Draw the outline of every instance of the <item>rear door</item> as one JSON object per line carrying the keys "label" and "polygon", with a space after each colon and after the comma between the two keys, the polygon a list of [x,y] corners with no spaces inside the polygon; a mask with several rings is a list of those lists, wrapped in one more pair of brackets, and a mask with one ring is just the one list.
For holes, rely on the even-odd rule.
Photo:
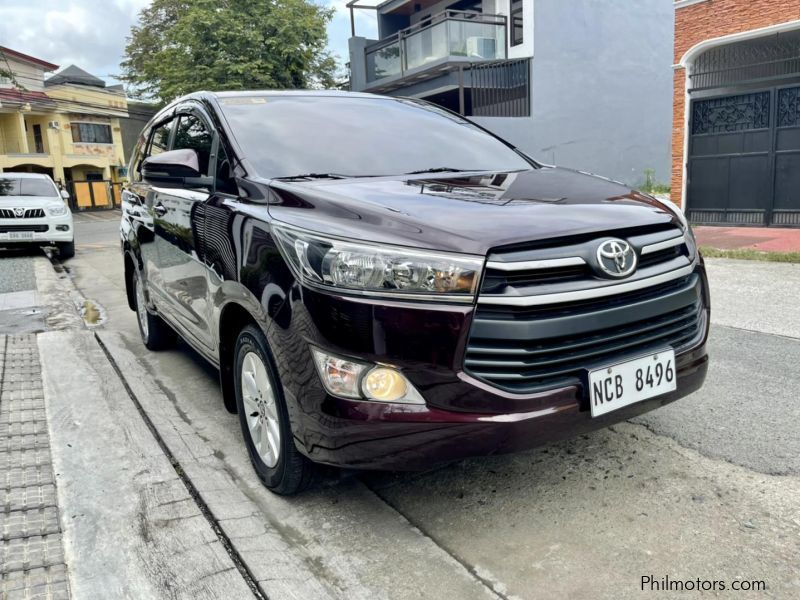
{"label": "rear door", "polygon": [[[213,341],[209,324],[209,305],[207,271],[202,259],[203,204],[210,198],[211,193],[208,189],[196,188],[171,189],[154,187],[153,202],[154,224],[159,276],[170,317],[195,346],[213,356]],[[201,108],[192,104],[177,108],[175,128],[171,149],[191,149],[197,152],[200,171],[203,176],[211,175],[215,161],[211,157],[216,144],[214,132]]]}

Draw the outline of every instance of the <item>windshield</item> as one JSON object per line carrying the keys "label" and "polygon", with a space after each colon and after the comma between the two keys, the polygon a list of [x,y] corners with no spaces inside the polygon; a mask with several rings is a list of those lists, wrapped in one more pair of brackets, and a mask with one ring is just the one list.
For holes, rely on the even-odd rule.
{"label": "windshield", "polygon": [[0,177],[0,197],[9,196],[28,196],[59,197],[57,189],[49,179],[31,178],[12,178]]}
{"label": "windshield", "polygon": [[271,178],[308,174],[365,175],[395,175],[430,170],[523,170],[533,166],[507,145],[458,116],[436,107],[413,100],[384,98],[262,95],[258,96],[221,98],[220,103],[236,139],[260,176]]}

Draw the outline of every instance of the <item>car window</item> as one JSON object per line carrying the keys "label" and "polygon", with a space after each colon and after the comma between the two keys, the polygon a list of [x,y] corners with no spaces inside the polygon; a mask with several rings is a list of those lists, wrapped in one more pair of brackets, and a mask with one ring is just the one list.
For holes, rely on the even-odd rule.
{"label": "car window", "polygon": [[27,196],[50,197],[59,197],[58,191],[54,184],[48,179],[32,178],[10,178],[0,177],[0,196],[10,197]]}
{"label": "car window", "polygon": [[180,115],[173,148],[174,149],[192,149],[196,151],[198,156],[199,170],[202,175],[210,175],[209,168],[212,140],[212,135],[210,129],[201,119],[194,115]]}
{"label": "car window", "polygon": [[161,124],[155,128],[152,133],[148,150],[145,157],[156,155],[160,154],[169,150],[169,145],[170,135],[175,122],[174,119]]}
{"label": "car window", "polygon": [[139,137],[136,146],[135,146],[131,160],[130,177],[132,181],[137,182],[141,181],[141,166],[147,141],[143,132]]}

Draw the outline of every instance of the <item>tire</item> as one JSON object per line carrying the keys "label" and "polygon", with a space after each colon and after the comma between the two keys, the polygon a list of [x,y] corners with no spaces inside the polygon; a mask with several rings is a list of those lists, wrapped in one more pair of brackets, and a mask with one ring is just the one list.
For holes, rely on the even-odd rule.
{"label": "tire", "polygon": [[298,451],[295,445],[283,391],[263,333],[255,325],[248,325],[238,335],[234,353],[234,381],[237,407],[244,440],[254,469],[264,485],[274,493],[282,495],[293,495],[308,487],[313,480],[315,468],[313,463]]}
{"label": "tire", "polygon": [[60,259],[64,260],[65,259],[73,258],[75,254],[75,245],[74,240],[72,242],[64,243],[58,243],[57,246],[59,254]]}
{"label": "tire", "polygon": [[159,316],[153,314],[148,310],[146,300],[146,290],[140,272],[136,270],[132,281],[138,325],[141,337],[145,347],[152,351],[162,350],[171,347],[175,341],[175,333]]}

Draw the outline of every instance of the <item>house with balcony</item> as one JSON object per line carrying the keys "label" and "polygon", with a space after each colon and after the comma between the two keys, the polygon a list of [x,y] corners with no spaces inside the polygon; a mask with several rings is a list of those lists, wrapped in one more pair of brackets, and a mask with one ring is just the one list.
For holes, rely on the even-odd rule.
{"label": "house with balcony", "polygon": [[45,73],[57,70],[59,66],[0,46],[0,66],[4,72],[0,74],[0,171],[9,171],[18,169],[41,171],[53,174],[54,161],[50,151],[50,137],[48,129],[48,117],[56,111],[56,103],[48,97],[44,90]]}
{"label": "house with balcony", "polygon": [[109,86],[102,80],[73,65],[63,69],[50,77],[45,76],[58,69],[58,65],[0,46],[0,63],[6,76],[0,79],[0,172],[38,172],[48,174],[71,191],[74,208],[110,207],[118,201],[120,179],[124,173],[125,160],[119,120],[128,117],[126,96],[121,86]]}
{"label": "house with balcony", "polygon": [[[353,0],[347,4],[351,11],[352,36],[349,41],[350,90],[424,99],[458,112],[497,133],[540,161],[592,171],[633,185],[642,183],[648,171],[660,182],[669,181],[672,96],[672,55],[674,15],[669,2],[662,0],[569,0]],[[357,18],[361,14],[374,14],[378,34],[359,35],[365,21]]]}

